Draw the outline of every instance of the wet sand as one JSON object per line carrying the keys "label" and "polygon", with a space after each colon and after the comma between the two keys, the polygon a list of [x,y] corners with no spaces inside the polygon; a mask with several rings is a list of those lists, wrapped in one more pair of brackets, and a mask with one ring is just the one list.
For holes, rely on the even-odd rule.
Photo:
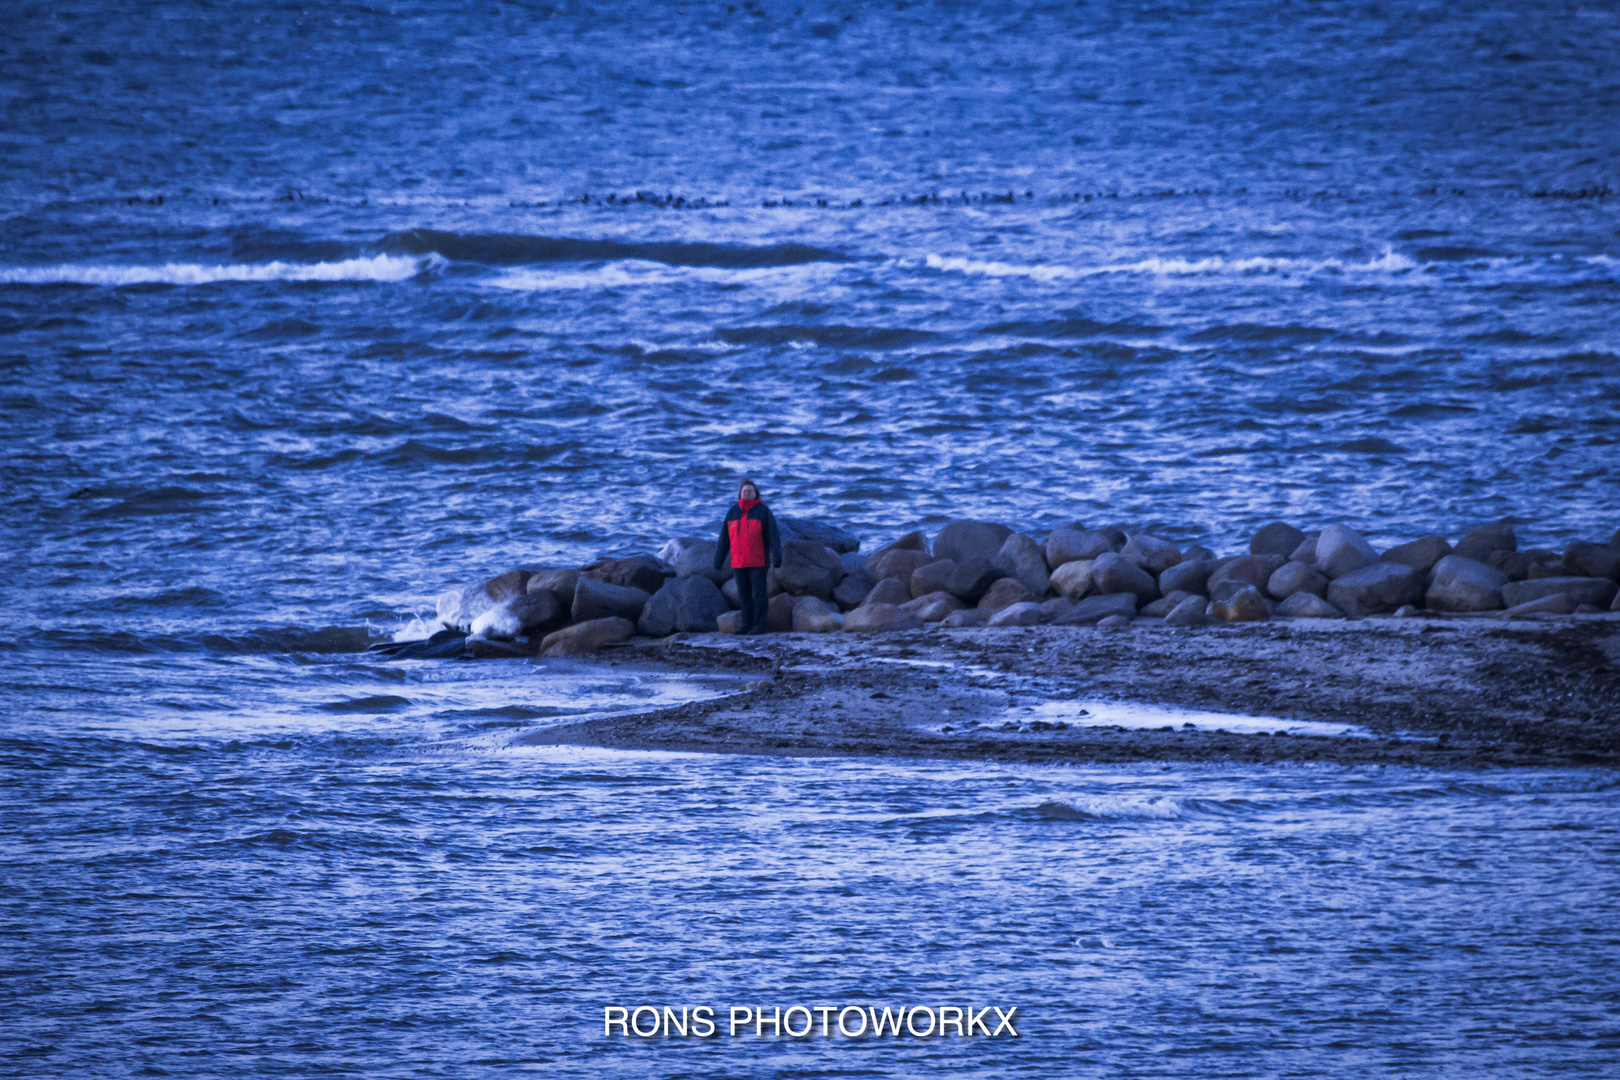
{"label": "wet sand", "polygon": [[[1274,622],[1174,630],[1144,619],[1127,628],[1045,627],[922,631],[866,637],[850,634],[737,637],[695,634],[635,643],[601,654],[601,664],[648,665],[689,673],[757,675],[743,692],[723,699],[545,728],[518,736],[523,744],[813,756],[877,756],[1041,762],[1193,761],[1391,763],[1445,767],[1620,765],[1620,616],[1602,615],[1530,623],[1463,617]],[[1270,732],[1188,728],[1180,715],[1146,712],[1123,724],[1095,724],[1098,702],[1276,718]],[[1354,725],[1362,734],[1324,733],[1316,724]]]}

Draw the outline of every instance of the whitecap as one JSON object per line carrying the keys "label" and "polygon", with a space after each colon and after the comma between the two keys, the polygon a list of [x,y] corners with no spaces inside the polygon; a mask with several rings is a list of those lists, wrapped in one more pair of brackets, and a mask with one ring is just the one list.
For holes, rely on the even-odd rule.
{"label": "whitecap", "polygon": [[435,263],[434,259],[380,255],[327,262],[307,263],[274,262],[251,264],[230,264],[168,263],[159,265],[129,266],[85,264],[65,264],[37,267],[0,267],[0,284],[48,285],[73,284],[114,287],[147,284],[196,285],[224,282],[320,282],[367,281],[388,283],[408,280]]}

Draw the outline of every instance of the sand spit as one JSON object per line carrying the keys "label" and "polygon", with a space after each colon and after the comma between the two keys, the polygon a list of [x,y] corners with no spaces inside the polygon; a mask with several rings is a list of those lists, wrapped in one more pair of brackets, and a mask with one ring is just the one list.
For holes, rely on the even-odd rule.
{"label": "sand spit", "polygon": [[[745,692],[717,700],[532,730],[518,737],[519,743],[807,756],[885,756],[1039,762],[1201,761],[1382,763],[1442,767],[1620,765],[1620,617],[1596,615],[1549,622],[1447,617],[1272,621],[1183,630],[1141,619],[1120,629],[1054,626],[929,629],[864,638],[846,634],[791,634],[750,637],[680,634],[656,641],[639,640],[598,654],[603,664],[652,663],[688,672],[758,673]],[[1197,712],[1231,715],[1227,726]]]}

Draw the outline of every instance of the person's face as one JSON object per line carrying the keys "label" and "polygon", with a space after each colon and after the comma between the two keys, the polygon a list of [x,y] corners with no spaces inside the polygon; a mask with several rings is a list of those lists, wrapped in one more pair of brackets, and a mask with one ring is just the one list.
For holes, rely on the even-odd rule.
{"label": "person's face", "polygon": [[750,500],[758,499],[758,493],[756,488],[752,485],[743,485],[739,493],[739,498]]}

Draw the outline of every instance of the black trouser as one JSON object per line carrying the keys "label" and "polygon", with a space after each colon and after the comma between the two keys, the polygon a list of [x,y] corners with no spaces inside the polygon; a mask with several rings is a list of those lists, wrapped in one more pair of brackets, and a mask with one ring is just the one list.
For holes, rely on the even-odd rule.
{"label": "black trouser", "polygon": [[767,568],[763,567],[734,568],[733,575],[739,594],[743,621],[742,632],[747,633],[755,627],[763,631],[767,628],[768,610]]}

